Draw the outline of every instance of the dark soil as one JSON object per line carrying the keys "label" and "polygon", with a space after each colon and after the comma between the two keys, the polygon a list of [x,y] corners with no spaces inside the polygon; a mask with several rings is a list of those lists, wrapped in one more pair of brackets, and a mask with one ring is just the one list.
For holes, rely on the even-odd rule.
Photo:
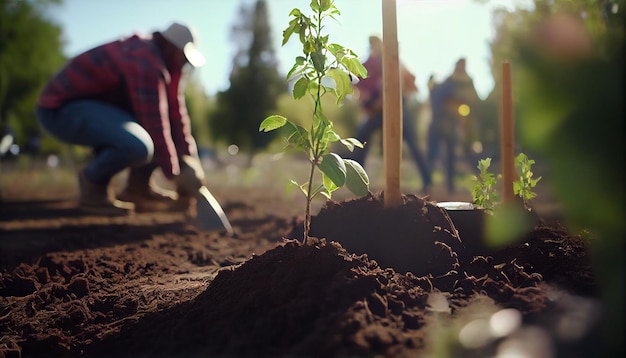
{"label": "dark soil", "polygon": [[[72,200],[0,202],[0,357],[197,357],[301,357],[418,357],[495,357],[516,344],[537,357],[572,357],[603,356],[598,346],[601,307],[586,240],[567,231],[556,222],[539,221],[533,230],[509,247],[470,253],[443,209],[419,197],[404,196],[404,204],[394,209],[384,209],[379,195],[328,204],[313,218],[312,239],[301,245],[302,218],[283,214],[281,206],[292,206],[272,193],[250,190],[233,199],[227,196],[220,201],[235,230],[234,234],[199,231],[184,214],[137,214],[131,217],[100,217],[80,214]],[[484,324],[511,313],[505,321],[511,329],[491,334]]]}

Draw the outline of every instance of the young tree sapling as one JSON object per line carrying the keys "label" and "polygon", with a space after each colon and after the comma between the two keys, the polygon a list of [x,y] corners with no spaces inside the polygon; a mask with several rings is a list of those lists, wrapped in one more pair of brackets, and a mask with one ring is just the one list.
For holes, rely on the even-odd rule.
{"label": "young tree sapling", "polygon": [[[287,139],[288,145],[305,152],[311,165],[308,180],[302,184],[292,180],[300,189],[306,198],[306,208],[303,243],[308,240],[310,229],[312,200],[320,194],[330,199],[333,192],[344,185],[357,196],[366,195],[369,191],[369,179],[363,167],[357,161],[341,158],[338,154],[330,152],[329,145],[334,142],[340,142],[351,151],[356,147],[362,148],[363,144],[355,138],[342,138],[334,131],[332,122],[324,115],[321,98],[327,94],[335,95],[337,105],[341,106],[346,96],[352,93],[352,84],[354,76],[365,79],[367,72],[353,51],[338,44],[329,42],[329,36],[323,34],[324,24],[327,19],[334,19],[341,14],[332,0],[312,0],[310,6],[313,11],[312,16],[307,16],[295,7],[291,12],[289,25],[283,32],[283,47],[295,34],[302,45],[303,55],[296,57],[294,65],[287,75],[287,80],[294,80],[293,95],[296,100],[309,95],[314,103],[312,119],[308,129],[295,123],[280,115],[270,115],[261,122],[259,130],[265,132],[288,126],[290,131]],[[322,179],[321,184],[314,186],[315,172],[321,173]]]}

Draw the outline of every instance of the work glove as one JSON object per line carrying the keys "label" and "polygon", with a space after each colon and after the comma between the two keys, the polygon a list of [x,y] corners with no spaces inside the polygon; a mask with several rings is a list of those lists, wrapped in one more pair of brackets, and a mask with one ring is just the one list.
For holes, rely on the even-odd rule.
{"label": "work glove", "polygon": [[193,197],[197,194],[199,189],[204,185],[205,174],[199,159],[192,156],[186,155],[181,157],[180,162],[180,174],[174,178],[178,194],[183,197]]}

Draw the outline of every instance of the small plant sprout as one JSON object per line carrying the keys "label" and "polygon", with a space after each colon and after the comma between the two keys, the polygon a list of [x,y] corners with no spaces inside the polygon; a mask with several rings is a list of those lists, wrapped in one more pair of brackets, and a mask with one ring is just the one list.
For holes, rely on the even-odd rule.
{"label": "small plant sprout", "polygon": [[[496,175],[488,171],[491,164],[491,158],[487,158],[479,160],[477,168],[479,169],[479,175],[472,178],[475,183],[472,193],[473,204],[482,209],[492,212],[496,205],[498,204],[499,198],[496,186],[498,180],[502,177],[500,174]],[[520,153],[516,156],[514,164],[519,176],[517,180],[513,182],[513,186],[514,194],[521,198],[525,207],[528,208],[528,202],[537,196],[533,190],[537,184],[541,179],[541,177],[533,178],[533,173],[531,168],[535,161],[529,159],[524,153]]]}
{"label": "small plant sprout", "polygon": [[479,175],[471,177],[475,184],[472,191],[472,203],[478,207],[492,213],[496,204],[499,200],[499,197],[496,186],[498,178],[502,175],[497,176],[489,171],[489,168],[491,164],[491,158],[488,158],[479,160],[477,167],[479,170]]}
{"label": "small plant sprout", "polygon": [[520,179],[513,182],[514,190],[514,194],[521,198],[526,208],[529,201],[538,195],[533,190],[542,177],[534,178],[531,168],[535,161],[528,158],[524,153],[520,153],[515,159],[515,166]]}
{"label": "small plant sprout", "polygon": [[[333,124],[323,113],[321,99],[323,95],[330,94],[336,96],[336,105],[341,106],[346,96],[352,93],[352,76],[363,78],[367,77],[367,72],[354,52],[340,45],[329,42],[329,36],[321,33],[328,18],[335,20],[340,13],[332,0],[311,0],[310,5],[314,15],[307,16],[295,7],[291,12],[289,25],[283,32],[283,47],[295,34],[302,45],[303,55],[296,57],[294,65],[287,75],[287,80],[295,80],[293,95],[295,99],[300,99],[308,95],[312,98],[314,105],[311,122],[308,129],[290,121],[281,115],[270,115],[261,122],[259,130],[265,132],[275,130],[285,126],[289,127],[287,139],[288,145],[306,153],[311,164],[308,180],[303,185],[293,180],[291,182],[299,187],[306,198],[306,208],[303,243],[306,243],[310,230],[312,200],[320,194],[330,199],[333,192],[344,185],[353,193],[360,196],[365,195],[369,192],[369,178],[361,165],[356,161],[341,158],[338,154],[330,152],[329,145],[334,142],[340,142],[352,152],[355,146],[362,148],[363,144],[355,138],[341,138],[333,129]],[[314,186],[315,172],[321,173],[321,184]]]}

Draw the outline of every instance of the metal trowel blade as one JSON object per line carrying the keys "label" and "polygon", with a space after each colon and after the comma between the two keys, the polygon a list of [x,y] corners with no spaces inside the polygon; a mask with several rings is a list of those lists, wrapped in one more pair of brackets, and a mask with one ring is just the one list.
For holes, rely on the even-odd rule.
{"label": "metal trowel blade", "polygon": [[206,187],[202,186],[199,190],[196,202],[197,224],[201,230],[210,231],[227,231],[228,233],[232,233],[233,229],[222,208],[218,202]]}

